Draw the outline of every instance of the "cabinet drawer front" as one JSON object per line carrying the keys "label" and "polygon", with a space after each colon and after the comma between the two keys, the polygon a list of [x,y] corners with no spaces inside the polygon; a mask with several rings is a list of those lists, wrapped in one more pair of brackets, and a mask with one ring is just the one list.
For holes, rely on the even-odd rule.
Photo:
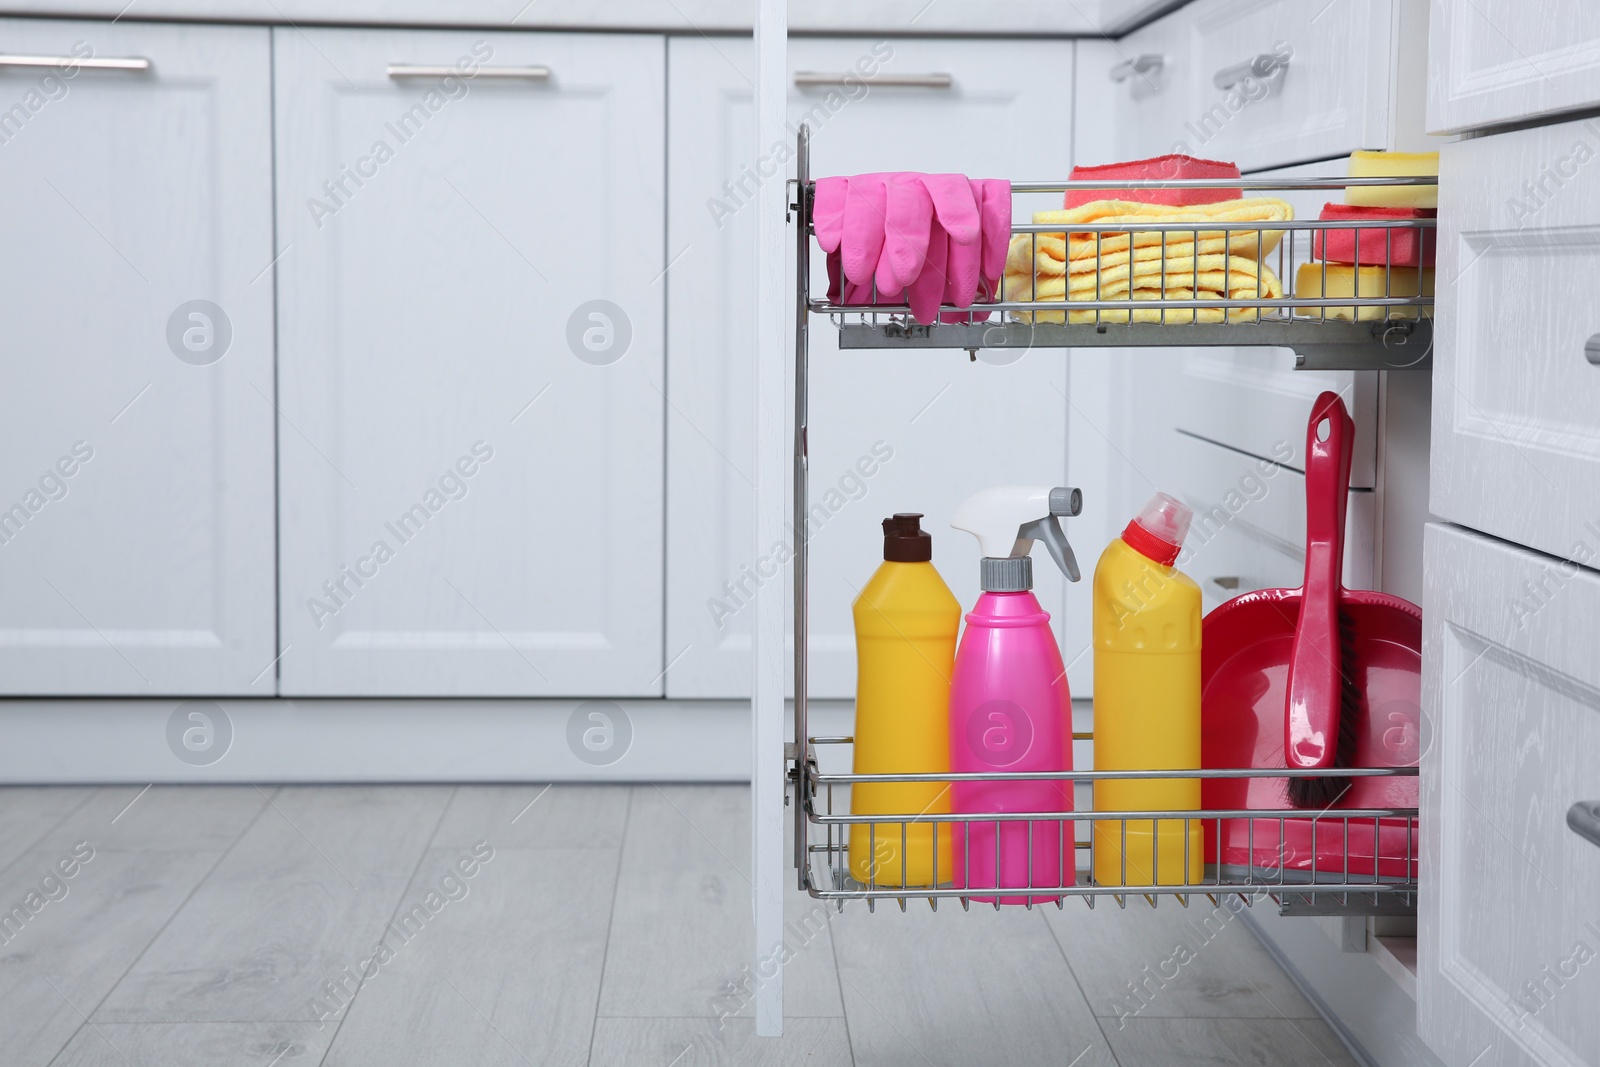
{"label": "cabinet drawer front", "polygon": [[1147,158],[1183,150],[1184,128],[1193,104],[1186,91],[1191,63],[1184,12],[1178,11],[1116,41],[1085,39],[1078,42],[1074,135],[1077,162],[1088,165]]}
{"label": "cabinet drawer front", "polygon": [[1594,655],[1594,620],[1600,616],[1600,574],[1441,524],[1427,527],[1422,759],[1423,895],[1420,903],[1419,1032],[1448,1065],[1475,1063],[1589,1065],[1600,1061],[1600,1029],[1594,1018],[1600,985],[1600,851],[1565,825],[1572,803],[1600,799],[1600,663]]}
{"label": "cabinet drawer front", "polygon": [[[277,30],[280,367],[281,536],[286,695],[649,696],[661,694],[663,365],[663,39],[649,36],[417,31]],[[417,76],[416,67],[481,67],[474,76]]]}
{"label": "cabinet drawer front", "polygon": [[270,38],[263,28],[2,19],[0,52],[43,59],[73,56],[71,68],[10,66],[0,70],[0,232],[9,259],[0,295],[5,355],[0,381],[0,690],[9,695],[274,695],[275,619],[273,524],[273,349],[272,238]]}
{"label": "cabinet drawer front", "polygon": [[1600,354],[1593,351],[1600,328],[1591,282],[1600,272],[1600,142],[1600,123],[1563,124],[1448,144],[1443,148],[1440,219],[1431,506],[1437,516],[1570,559],[1600,553],[1600,541],[1587,525],[1600,518]]}
{"label": "cabinet drawer front", "polygon": [[1430,132],[1456,132],[1591,107],[1600,102],[1600,9],[1585,0],[1541,0],[1535,13],[1524,0],[1435,0],[1431,3],[1427,125]]}
{"label": "cabinet drawer front", "polygon": [[[1177,13],[1188,22],[1193,57],[1184,94],[1193,113],[1183,123],[1185,151],[1204,157],[1236,161],[1246,171],[1341,155],[1358,148],[1383,147],[1386,137],[1392,38],[1391,7],[1387,0],[1343,0],[1330,4],[1307,3],[1302,0],[1202,0]],[[1244,77],[1244,67],[1255,60],[1273,71],[1264,77]],[[1218,88],[1218,79],[1239,78],[1232,89]]]}
{"label": "cabinet drawer front", "polygon": [[[667,696],[693,698],[747,696],[749,689],[750,594],[786,559],[787,544],[752,552],[749,442],[755,430],[749,346],[754,232],[751,86],[754,56],[747,41],[671,40],[669,255],[683,254],[666,276],[669,334]],[[1060,351],[1030,352],[1004,366],[960,352],[839,352],[833,326],[815,318],[810,329],[810,684],[812,697],[851,697],[856,663],[850,602],[882,560],[881,518],[900,510],[923,512],[941,574],[965,605],[977,599],[977,544],[949,527],[951,512],[966,497],[995,481],[1066,484],[1066,368]],[[1064,174],[1070,166],[1071,42],[805,38],[789,42],[788,118],[812,126],[812,176],[901,169],[962,172],[974,177]],[[1036,568],[1037,594],[1059,620],[1065,582],[1043,558]],[[1016,200],[1016,217],[1061,203],[1058,196]],[[823,257],[813,253],[813,292],[826,285]],[[857,80],[863,63],[876,72]]]}

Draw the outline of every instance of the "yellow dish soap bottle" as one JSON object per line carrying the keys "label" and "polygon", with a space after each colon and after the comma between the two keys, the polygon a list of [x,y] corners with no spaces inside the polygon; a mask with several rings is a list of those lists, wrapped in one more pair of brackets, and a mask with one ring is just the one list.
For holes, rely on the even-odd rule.
{"label": "yellow dish soap bottle", "polygon": [[[1096,770],[1197,769],[1201,766],[1201,593],[1196,583],[1174,566],[1192,517],[1191,509],[1167,494],[1158,492],[1099,559],[1093,582],[1094,716],[1094,766]],[[1203,871],[1202,827],[1199,820],[1095,820],[1092,833],[1093,877],[1099,885],[1169,885],[1201,882]],[[1098,779],[1092,788],[1096,811],[1174,811],[1198,809],[1202,804],[1199,779]]]}
{"label": "yellow dish soap bottle", "polygon": [[[950,772],[948,725],[949,690],[961,613],[959,603],[931,563],[931,536],[920,528],[921,513],[901,513],[884,520],[884,561],[852,604],[857,653],[857,687],[852,772],[859,774]],[[950,881],[952,874],[951,824],[934,824],[933,818],[951,811],[949,782],[854,784],[851,797],[851,813],[925,816],[929,822],[851,824],[848,855],[852,877],[867,885],[925,887]]]}

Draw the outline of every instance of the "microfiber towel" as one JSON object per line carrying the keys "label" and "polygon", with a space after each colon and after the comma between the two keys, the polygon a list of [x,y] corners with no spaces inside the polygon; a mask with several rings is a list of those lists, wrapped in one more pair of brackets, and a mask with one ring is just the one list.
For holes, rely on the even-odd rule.
{"label": "microfiber towel", "polygon": [[[1281,299],[1283,285],[1276,275],[1251,257],[1205,254],[1140,260],[1095,272],[1038,277],[1024,272],[1006,275],[1004,299],[1016,302],[1122,300]],[[1018,321],[1089,323],[1164,322],[1171,324],[1193,322],[1249,321],[1259,318],[1259,308],[1166,309],[1136,308],[1127,310],[1015,312]]]}

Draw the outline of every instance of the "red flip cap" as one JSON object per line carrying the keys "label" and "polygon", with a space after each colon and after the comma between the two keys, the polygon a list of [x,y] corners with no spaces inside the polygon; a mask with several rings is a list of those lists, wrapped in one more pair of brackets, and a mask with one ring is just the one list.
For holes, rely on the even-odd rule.
{"label": "red flip cap", "polygon": [[1178,557],[1192,517],[1192,511],[1184,504],[1165,493],[1157,493],[1147,504],[1140,514],[1127,525],[1121,536],[1128,545],[1158,564],[1165,566],[1172,566]]}

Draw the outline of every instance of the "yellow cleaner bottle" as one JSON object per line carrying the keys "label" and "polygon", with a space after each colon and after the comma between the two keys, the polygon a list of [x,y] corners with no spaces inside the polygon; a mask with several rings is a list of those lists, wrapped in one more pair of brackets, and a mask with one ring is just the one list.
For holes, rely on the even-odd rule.
{"label": "yellow cleaner bottle", "polygon": [[[921,514],[901,513],[884,520],[884,561],[853,603],[857,658],[857,689],[853,773],[949,773],[948,713],[950,682],[961,615],[960,605],[931,563],[931,536],[920,529]],[[935,825],[933,818],[951,811],[949,783],[856,783],[852,790],[851,813],[927,816],[928,822],[852,823],[848,840],[851,875],[862,883],[883,886],[928,886],[950,881],[952,869],[951,828],[948,822]]]}
{"label": "yellow cleaner bottle", "polygon": [[[1190,509],[1168,494],[1158,493],[1105,550],[1096,567],[1093,586],[1094,694],[1094,765],[1096,770],[1199,769],[1201,756],[1201,593],[1196,583],[1174,567],[1193,515]],[[1093,877],[1099,885],[1166,885],[1200,882],[1203,871],[1202,830],[1200,820],[1166,819],[1093,822]],[[1092,788],[1096,811],[1180,811],[1200,808],[1199,779],[1098,779]]]}

